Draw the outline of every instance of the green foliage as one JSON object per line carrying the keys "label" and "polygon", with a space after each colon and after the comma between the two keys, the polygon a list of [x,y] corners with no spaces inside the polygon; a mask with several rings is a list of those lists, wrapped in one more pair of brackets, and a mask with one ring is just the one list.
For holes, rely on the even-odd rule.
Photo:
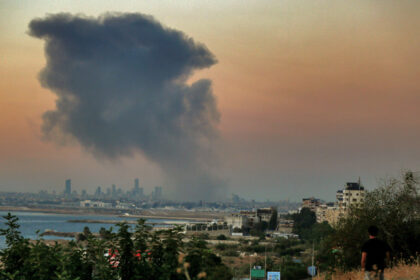
{"label": "green foliage", "polygon": [[220,243],[215,246],[215,248],[218,252],[219,250],[220,255],[227,256],[235,257],[239,256],[238,247],[238,245],[236,244],[226,244]]}
{"label": "green foliage", "polygon": [[[385,182],[382,186],[366,194],[364,205],[360,208],[352,208],[344,219],[341,219],[336,228],[336,232],[324,244],[325,248],[321,248],[326,255],[324,261],[330,261],[329,266],[339,266],[344,269],[352,269],[360,266],[360,251],[361,247],[368,237],[367,228],[371,225],[375,225],[380,229],[379,238],[383,239],[390,245],[393,255],[399,258],[408,259],[420,251],[420,197],[418,193],[419,185],[415,180],[411,172],[407,172],[400,181],[393,179]],[[337,250],[331,253],[335,247]]]}
{"label": "green foliage", "polygon": [[251,246],[246,246],[242,249],[245,249],[243,250],[249,253],[261,253],[265,252],[265,247],[262,245],[249,245]]}
{"label": "green foliage", "polygon": [[143,219],[139,220],[134,232],[125,222],[118,225],[119,229],[117,233],[103,229],[99,238],[94,235],[87,229],[81,234],[87,239],[81,243],[72,241],[68,244],[63,246],[58,244],[48,245],[41,239],[31,242],[20,235],[17,217],[10,215],[5,216],[7,228],[0,231],[1,235],[5,236],[7,248],[0,250],[0,261],[2,265],[0,272],[0,279],[19,280],[118,280],[182,280],[186,279],[184,275],[176,272],[180,265],[178,258],[181,251],[186,253],[186,260],[195,264],[189,266],[190,274],[195,280],[199,272],[207,275],[206,279],[232,279],[229,269],[222,263],[220,258],[210,251],[207,247],[206,241],[198,238],[187,244],[182,243],[183,236],[181,228],[177,228],[152,232]]}
{"label": "green foliage", "polygon": [[72,241],[68,246],[63,248],[63,254],[59,254],[60,260],[64,267],[61,269],[65,272],[56,277],[62,277],[61,279],[65,279],[64,277],[69,277],[69,279],[75,279],[79,278],[81,280],[88,280],[92,279],[93,266],[92,262],[89,261],[88,256],[83,249],[84,248],[79,247],[76,243]]}
{"label": "green foliage", "polygon": [[129,231],[129,227],[126,223],[122,223],[117,225],[119,229],[118,235],[119,251],[118,251],[120,255],[119,260],[120,274],[121,280],[130,280],[134,278],[134,246],[133,242],[131,238],[132,234]]}
{"label": "green foliage", "polygon": [[268,228],[268,223],[264,221],[262,221],[260,222],[255,224],[250,230],[250,234],[253,236],[263,237],[265,236],[265,232]]}
{"label": "green foliage", "polygon": [[217,240],[227,240],[227,238],[224,234],[220,234],[222,235],[217,236]]}
{"label": "green foliage", "polygon": [[281,238],[277,240],[276,241],[274,248],[275,253],[280,257],[283,256],[299,256],[302,249],[300,245],[302,244],[299,240],[287,239]]}
{"label": "green foliage", "polygon": [[8,227],[5,229],[0,229],[0,235],[5,236],[6,244],[8,247],[0,252],[0,256],[3,267],[3,272],[5,276],[11,279],[17,279],[24,274],[19,272],[22,267],[26,267],[27,263],[25,257],[29,255],[30,251],[29,246],[29,242],[21,236],[19,230],[18,230],[20,226],[17,224],[18,218],[8,213],[8,215],[2,217],[6,220],[5,225]]}
{"label": "green foliage", "polygon": [[240,228],[235,227],[233,230],[234,233],[238,233],[242,232],[242,229]]}
{"label": "green foliage", "polygon": [[276,209],[274,207],[272,215],[268,224],[268,229],[273,230],[275,230],[277,227],[278,213]]}
{"label": "green foliage", "polygon": [[190,265],[189,272],[192,277],[196,277],[199,273],[205,271],[207,275],[206,279],[211,280],[228,280],[232,279],[232,275],[230,271],[222,262],[221,258],[217,256],[209,250],[205,244],[199,243],[198,246],[193,246],[188,250],[187,255],[185,259]]}
{"label": "green foliage", "polygon": [[292,217],[293,221],[294,219],[293,233],[297,234],[303,239],[307,238],[309,234],[308,233],[313,225],[316,223],[316,217],[315,213],[308,208],[301,208],[303,209],[299,212],[301,213],[293,214]]}
{"label": "green foliage", "polygon": [[306,279],[309,278],[307,272],[306,267],[304,264],[300,263],[296,263],[289,257],[284,259],[281,265],[281,279],[286,280]]}
{"label": "green foliage", "polygon": [[17,217],[13,215],[10,212],[5,216],[2,217],[6,220],[5,224],[7,228],[5,229],[0,229],[0,235],[5,236],[7,246],[12,246],[12,245],[20,242],[24,239],[23,238],[20,234],[19,230],[18,230],[20,226],[17,224],[18,219]]}
{"label": "green foliage", "polygon": [[112,232],[112,227],[108,230],[103,227],[101,227],[101,229],[99,231],[99,235],[101,239],[107,240],[111,240],[115,237],[113,233]]}
{"label": "green foliage", "polygon": [[307,232],[306,235],[308,240],[317,241],[317,242],[330,235],[334,233],[334,229],[326,222],[322,222],[324,223],[316,223],[311,227],[310,232]]}
{"label": "green foliage", "polygon": [[228,249],[223,252],[223,256],[236,257],[240,256],[239,255],[239,254],[238,250],[232,249]]}

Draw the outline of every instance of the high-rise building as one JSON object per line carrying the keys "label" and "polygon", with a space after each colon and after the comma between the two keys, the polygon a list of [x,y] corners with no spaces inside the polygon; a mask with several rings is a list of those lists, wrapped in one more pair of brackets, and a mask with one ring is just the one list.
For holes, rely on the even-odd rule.
{"label": "high-rise building", "polygon": [[70,196],[72,192],[71,189],[71,179],[67,179],[65,182],[65,186],[64,195],[69,196]]}
{"label": "high-rise building", "polygon": [[337,191],[337,203],[339,208],[345,210],[351,206],[359,207],[363,204],[365,196],[365,190],[363,186],[361,184],[359,179],[359,182],[352,182],[346,183],[345,189]]}
{"label": "high-rise building", "polygon": [[154,191],[152,193],[152,199],[154,200],[158,200],[162,199],[163,194],[162,191],[162,187],[158,186],[155,186]]}
{"label": "high-rise building", "polygon": [[102,191],[100,186],[98,186],[95,192],[95,197],[100,197],[102,195]]}
{"label": "high-rise building", "polygon": [[141,197],[139,198],[143,197],[144,193],[143,195],[143,188],[140,188],[139,181],[139,180],[137,177],[134,181],[134,185],[133,194],[135,197]]}
{"label": "high-rise building", "polygon": [[117,191],[116,186],[114,183],[112,186],[111,193],[112,197],[115,197],[117,195]]}

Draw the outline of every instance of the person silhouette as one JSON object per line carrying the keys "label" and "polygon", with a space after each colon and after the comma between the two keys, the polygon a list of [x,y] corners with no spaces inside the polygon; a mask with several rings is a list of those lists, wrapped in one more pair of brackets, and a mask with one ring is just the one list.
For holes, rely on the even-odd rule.
{"label": "person silhouette", "polygon": [[379,230],[376,226],[371,226],[368,228],[369,236],[369,240],[366,241],[362,247],[361,252],[362,250],[361,267],[365,274],[365,280],[371,280],[375,279],[384,280],[384,270],[386,266],[386,262],[390,262],[390,249],[389,245],[385,242],[377,238]]}

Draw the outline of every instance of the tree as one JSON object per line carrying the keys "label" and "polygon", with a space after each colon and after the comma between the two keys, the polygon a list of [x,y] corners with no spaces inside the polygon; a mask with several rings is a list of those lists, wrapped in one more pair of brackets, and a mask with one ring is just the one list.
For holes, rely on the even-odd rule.
{"label": "tree", "polygon": [[277,224],[278,214],[276,209],[274,208],[273,207],[273,212],[270,219],[268,227],[271,230],[275,230],[277,228]]}
{"label": "tree", "polygon": [[311,228],[316,222],[316,216],[314,212],[308,208],[301,208],[303,209],[299,212],[301,213],[293,214],[292,217],[293,221],[294,219],[293,232],[293,233],[297,234],[303,238],[305,239],[307,231],[311,229]]}
{"label": "tree", "polygon": [[134,269],[135,271],[134,264],[134,247],[132,239],[131,240],[132,235],[129,231],[129,226],[124,222],[117,225],[119,229],[117,236],[119,245],[119,265],[118,265],[120,273],[121,280],[130,280],[134,279]]}
{"label": "tree", "polygon": [[334,229],[325,221],[321,223],[316,223],[312,225],[312,227],[308,230],[304,232],[304,235],[307,240],[315,241],[319,241],[326,237],[330,235],[334,232]]}
{"label": "tree", "polygon": [[[0,250],[0,262],[2,266],[0,273],[0,279],[19,280],[25,279],[48,280],[139,280],[185,280],[185,276],[191,269],[193,279],[205,277],[209,279],[232,279],[229,269],[222,263],[221,258],[217,256],[208,249],[205,240],[197,239],[185,246],[183,239],[182,228],[176,228],[151,232],[143,219],[139,221],[133,233],[127,223],[120,223],[117,235],[102,229],[102,233],[107,238],[99,238],[95,235],[84,232],[88,239],[82,244],[71,241],[68,245],[48,245],[41,239],[31,242],[23,238],[18,231],[19,227],[17,218],[10,214],[5,216],[7,228],[1,230],[0,234],[6,236],[7,248]],[[180,263],[178,258],[181,253],[186,254],[185,259],[195,264],[191,266],[188,262],[184,265],[185,275],[177,273]]]}
{"label": "tree", "polygon": [[193,239],[190,245],[189,249],[185,258],[185,262],[189,264],[189,273],[195,280],[198,274],[206,273],[206,279],[211,280],[227,280],[232,279],[232,275],[229,270],[222,262],[221,258],[217,256],[208,249],[206,243],[199,239]]}
{"label": "tree", "polygon": [[268,227],[268,223],[265,221],[261,221],[261,222],[254,224],[254,225],[250,230],[250,234],[254,236],[264,237],[265,235],[265,231],[266,231]]}
{"label": "tree", "polygon": [[345,218],[341,219],[336,227],[336,232],[332,234],[332,238],[328,245],[330,248],[326,250],[332,252],[331,248],[336,248],[340,252],[336,257],[343,269],[352,269],[360,266],[360,249],[362,245],[368,238],[367,229],[370,225],[376,225],[380,230],[379,238],[383,239],[390,245],[393,255],[404,259],[408,259],[420,251],[420,197],[418,193],[419,185],[411,172],[406,172],[401,180],[392,179],[384,182],[380,187],[370,192],[367,192],[363,206],[359,208],[350,208]]}
{"label": "tree", "polygon": [[6,216],[2,216],[6,220],[5,225],[8,227],[5,229],[0,229],[0,235],[5,236],[7,248],[0,252],[0,256],[3,267],[4,273],[9,273],[12,275],[16,275],[20,277],[22,275],[21,270],[26,264],[25,260],[28,255],[30,251],[29,244],[28,240],[24,239],[21,235],[19,231],[18,218],[9,212]]}
{"label": "tree", "polygon": [[227,237],[223,234],[221,234],[217,236],[217,240],[227,240]]}

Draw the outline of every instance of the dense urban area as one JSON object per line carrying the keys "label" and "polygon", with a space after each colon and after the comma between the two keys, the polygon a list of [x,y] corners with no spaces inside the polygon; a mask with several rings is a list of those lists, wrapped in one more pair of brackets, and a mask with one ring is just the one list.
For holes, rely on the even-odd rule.
{"label": "dense urban area", "polygon": [[[39,275],[37,279],[108,279],[242,279],[261,279],[269,276],[274,277],[281,272],[281,279],[305,279],[310,275],[330,275],[355,269],[360,265],[360,247],[366,238],[366,228],[373,223],[382,228],[382,236],[391,245],[395,257],[406,265],[405,259],[417,264],[420,239],[418,173],[406,172],[401,179],[393,179],[371,191],[366,190],[360,181],[346,183],[336,191],[336,201],[327,203],[315,197],[303,198],[301,204],[286,201],[270,202],[247,201],[235,194],[226,202],[176,202],[165,199],[162,187],[156,187],[150,195],[144,194],[138,179],[134,179],[134,186],[130,191],[124,192],[114,186],[103,192],[99,186],[94,194],[88,194],[84,191],[80,194],[72,190],[71,180],[66,180],[64,190],[59,193],[49,193],[42,191],[36,194],[1,193],[1,209],[11,211],[35,211],[55,213],[86,213],[115,216],[120,219],[103,221],[95,220],[71,220],[67,222],[86,223],[83,232],[58,232],[54,230],[42,233],[39,241],[29,241],[19,235],[19,220],[12,215],[6,217],[8,229],[2,229],[8,248],[2,251],[2,259],[7,268],[2,274],[12,273],[16,268],[12,261],[20,247],[16,247],[18,243],[29,251],[58,254],[57,259],[75,258],[84,269],[70,272],[60,267],[62,273],[70,273],[68,278],[50,278]],[[89,224],[98,222],[116,225],[117,230],[101,228],[99,232],[90,232]],[[69,247],[88,253],[95,261],[66,254]],[[172,256],[165,273],[159,269],[166,253]],[[137,262],[148,269],[148,275],[144,270],[138,271]],[[26,262],[39,262],[39,256],[30,259],[30,253]],[[148,218],[161,219],[161,223],[149,223]],[[53,263],[49,269],[57,270],[61,263]],[[43,236],[55,236],[56,240],[42,240]],[[137,222],[123,218],[139,218]],[[73,240],[59,240],[64,236]],[[36,279],[30,278],[3,278],[8,279]],[[102,266],[98,268],[98,257]]]}

